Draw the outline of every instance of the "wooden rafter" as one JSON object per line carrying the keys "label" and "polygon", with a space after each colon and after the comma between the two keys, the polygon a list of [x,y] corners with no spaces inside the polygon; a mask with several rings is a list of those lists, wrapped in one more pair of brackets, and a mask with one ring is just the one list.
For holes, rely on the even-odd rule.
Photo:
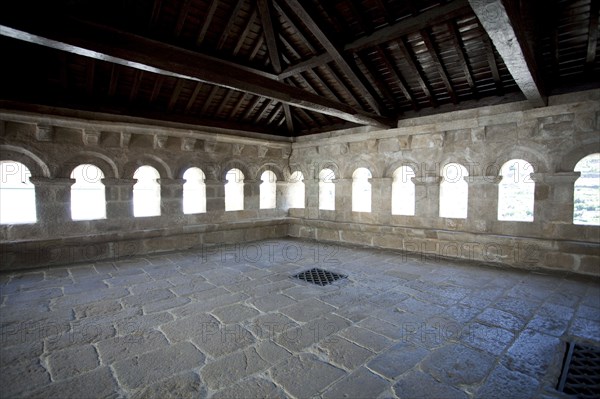
{"label": "wooden rafter", "polygon": [[193,107],[200,92],[203,86],[202,82],[197,82],[191,96],[190,97],[187,103],[185,108],[184,113],[189,113],[192,108]]}
{"label": "wooden rafter", "polygon": [[391,73],[395,83],[399,86],[404,96],[408,101],[412,103],[413,108],[419,108],[412,93],[410,92],[408,84],[398,69],[394,64],[390,62],[388,57],[386,53],[378,45],[375,49],[382,60],[388,71]]}
{"label": "wooden rafter", "polygon": [[361,93],[365,100],[374,111],[380,115],[382,114],[380,106],[378,102],[370,92],[370,90],[361,80],[348,62],[320,28],[317,23],[313,20],[311,16],[297,0],[284,0],[290,8],[319,42],[323,47],[332,57],[341,70],[347,77],[352,85],[354,85]]}
{"label": "wooden rafter", "polygon": [[201,110],[200,113],[203,116],[205,116],[209,108],[212,104],[215,97],[218,91],[219,87],[217,86],[213,86],[210,91],[209,94],[205,100]]}
{"label": "wooden rafter", "polygon": [[547,100],[541,79],[538,75],[538,71],[535,58],[521,31],[514,27],[519,25],[521,16],[514,13],[510,14],[510,9],[506,7],[506,3],[501,0],[469,0],[471,5],[481,24],[501,57],[514,80],[530,103],[536,106],[546,106]]}
{"label": "wooden rafter", "polygon": [[242,33],[238,39],[237,43],[234,49],[232,54],[235,56],[238,54],[241,49],[251,29],[255,22],[257,17],[257,13],[256,10],[253,10],[250,16]]}
{"label": "wooden rafter", "polygon": [[229,118],[232,119],[237,115],[241,108],[247,97],[250,96],[248,93],[244,93],[237,102],[235,106],[233,108],[229,115]]}
{"label": "wooden rafter", "polygon": [[227,94],[224,96],[219,105],[215,113],[216,116],[218,116],[223,110],[224,109],[231,98],[235,93],[235,91],[231,90],[227,90]]}
{"label": "wooden rafter", "polygon": [[247,107],[241,119],[243,120],[247,120],[248,118],[252,113],[258,104],[262,99],[261,97],[255,97],[250,103]]}
{"label": "wooden rafter", "polygon": [[499,71],[497,62],[494,54],[494,50],[492,45],[489,39],[485,33],[483,38],[482,38],[487,57],[488,64],[490,67],[495,85],[497,90],[500,95],[504,95],[504,89]]}
{"label": "wooden rafter", "polygon": [[447,22],[447,26],[450,32],[450,37],[459,60],[464,75],[475,98],[478,98],[478,91],[475,82],[473,78],[473,72],[464,49],[464,45],[461,37],[460,32],[455,22]]}
{"label": "wooden rafter", "polygon": [[156,75],[156,79],[153,88],[150,99],[150,103],[154,103],[157,100],[163,85],[165,78],[163,75]]}
{"label": "wooden rafter", "polygon": [[86,71],[86,92],[88,96],[92,96],[93,94],[94,88],[95,68],[96,64],[96,60],[92,59],[89,59]]}
{"label": "wooden rafter", "polygon": [[396,43],[400,52],[402,56],[409,66],[416,78],[422,90],[428,98],[432,106],[435,107],[437,106],[437,100],[436,100],[424,74],[422,71],[414,54],[408,47],[406,43],[404,38],[402,38],[398,40],[397,39]]}
{"label": "wooden rafter", "polygon": [[198,46],[202,45],[212,21],[218,6],[220,0],[212,0],[211,4],[208,11],[206,18],[201,25],[202,26],[196,40],[196,45]]}
{"label": "wooden rafter", "polygon": [[291,27],[292,27],[294,31],[293,35],[301,41],[302,41],[312,54],[318,53],[314,47],[303,33],[301,29],[299,29],[293,20],[287,16],[285,12],[279,5],[275,0],[273,3],[275,9]]}
{"label": "wooden rafter", "polygon": [[139,70],[135,70],[134,75],[133,82],[129,97],[129,103],[133,102],[136,98],[143,78],[143,71]]}
{"label": "wooden rafter", "polygon": [[161,9],[162,5],[162,0],[154,0],[152,11],[149,23],[150,27],[154,27],[157,24]]}
{"label": "wooden rafter", "polygon": [[287,127],[288,133],[292,134],[294,130],[294,127],[293,120],[290,107],[288,104],[283,104],[284,114]]}
{"label": "wooden rafter", "polygon": [[593,73],[595,58],[596,60],[599,26],[599,10],[600,6],[599,1],[595,0],[591,0],[590,9],[590,13],[589,30],[587,48],[586,60],[585,69],[586,74],[590,75]]}
{"label": "wooden rafter", "polygon": [[244,0],[237,0],[236,4],[234,8],[229,17],[228,22],[222,33],[216,48],[219,50],[224,46],[231,31],[231,30],[244,2]]}
{"label": "wooden rafter", "polygon": [[267,110],[271,103],[271,101],[267,100],[265,100],[256,113],[255,117],[254,117],[252,122],[257,125],[264,117]]}
{"label": "wooden rafter", "polygon": [[168,105],[168,110],[171,111],[173,110],[179,98],[185,81],[182,79],[177,79],[177,81],[174,89],[171,95]]}
{"label": "wooden rafter", "polygon": [[257,0],[260,17],[262,23],[263,31],[267,45],[269,57],[274,70],[276,74],[280,74],[282,70],[280,56],[278,49],[275,31],[272,22],[270,6],[270,2],[267,0]]}
{"label": "wooden rafter", "polygon": [[117,87],[119,77],[120,73],[120,66],[113,64],[111,68],[111,74],[109,84],[108,92],[108,96],[111,97],[115,95]]}
{"label": "wooden rafter", "polygon": [[420,33],[425,45],[432,60],[443,82],[447,89],[454,104],[457,104],[458,102],[454,89],[450,80],[449,75],[445,67],[433,42],[429,33],[426,29],[422,29]]}
{"label": "wooden rafter", "polygon": [[181,32],[183,29],[189,10],[192,0],[184,0],[182,5],[181,6],[177,20],[173,30],[173,35],[176,37],[180,36]]}
{"label": "wooden rafter", "polygon": [[[386,119],[352,107],[346,104],[336,102],[290,86],[244,68],[187,50],[103,26],[68,18],[63,20],[57,17],[51,20],[19,19],[10,21],[10,25],[1,24],[0,34],[9,37],[81,55],[183,80],[208,83],[222,87],[246,92],[317,112],[337,117],[354,123],[385,127],[391,126],[392,122]],[[173,104],[176,100],[171,99],[169,104]]]}

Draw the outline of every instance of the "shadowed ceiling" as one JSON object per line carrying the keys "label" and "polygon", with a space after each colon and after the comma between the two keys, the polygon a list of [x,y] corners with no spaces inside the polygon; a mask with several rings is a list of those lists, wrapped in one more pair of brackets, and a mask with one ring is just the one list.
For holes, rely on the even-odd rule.
{"label": "shadowed ceiling", "polygon": [[486,104],[527,99],[535,106],[544,106],[548,95],[599,86],[600,58],[597,51],[599,1],[589,0],[419,0],[67,0],[50,2],[2,2],[0,9],[0,45],[2,49],[0,107],[49,112],[86,111],[105,118],[133,117],[182,123],[195,127],[209,127],[290,137],[362,125],[392,127],[397,119]]}

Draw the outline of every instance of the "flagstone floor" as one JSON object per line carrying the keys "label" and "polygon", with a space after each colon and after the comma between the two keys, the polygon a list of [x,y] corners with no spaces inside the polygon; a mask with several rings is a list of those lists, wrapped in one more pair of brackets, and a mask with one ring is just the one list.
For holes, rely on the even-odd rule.
{"label": "flagstone floor", "polygon": [[[2,340],[0,355],[0,397],[69,398],[282,398],[286,397],[361,398],[561,398],[569,396],[555,391],[567,340],[600,343],[600,284],[593,278],[495,268],[469,263],[419,257],[398,252],[342,246],[327,246],[309,241],[282,239],[55,268],[0,275],[0,317]],[[349,276],[323,288],[290,277],[315,266]]]}

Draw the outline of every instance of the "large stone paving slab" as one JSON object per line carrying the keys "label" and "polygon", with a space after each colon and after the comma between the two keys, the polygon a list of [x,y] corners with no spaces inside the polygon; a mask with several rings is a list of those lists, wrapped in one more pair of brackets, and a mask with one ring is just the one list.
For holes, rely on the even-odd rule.
{"label": "large stone paving slab", "polygon": [[[565,397],[554,390],[567,340],[578,339],[600,343],[600,285],[597,281],[571,276],[483,267],[471,264],[407,256],[396,252],[338,247],[335,264],[325,264],[316,259],[246,262],[213,254],[204,260],[197,250],[16,273],[0,274],[0,397],[123,398],[342,398],[424,398]],[[291,275],[314,266],[348,274],[347,280],[322,287],[291,279]],[[271,240],[269,245],[292,246],[312,254],[317,244],[296,240]]]}

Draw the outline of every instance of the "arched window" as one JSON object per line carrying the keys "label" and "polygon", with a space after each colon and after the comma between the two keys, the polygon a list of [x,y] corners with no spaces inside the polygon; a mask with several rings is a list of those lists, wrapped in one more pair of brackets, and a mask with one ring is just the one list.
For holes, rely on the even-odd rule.
{"label": "arched window", "polygon": [[324,210],[335,210],[335,185],[332,180],[336,177],[334,173],[331,169],[324,168],[319,173],[319,209]]}
{"label": "arched window", "polygon": [[521,159],[514,159],[505,163],[502,167],[500,171],[502,179],[498,188],[498,220],[511,221],[521,221],[530,222],[534,220],[534,198],[535,184],[529,175],[535,171],[530,163]]}
{"label": "arched window", "polygon": [[449,218],[467,218],[468,202],[468,184],[464,178],[468,175],[468,171],[463,165],[456,163],[450,163],[445,165],[442,171],[442,181],[440,185],[440,192],[439,213],[440,217]]}
{"label": "arched window", "polygon": [[106,218],[106,209],[105,188],[101,180],[105,177],[102,171],[94,165],[88,164],[83,164],[76,167],[69,176],[77,181],[71,187],[71,216],[72,220],[89,220],[102,219]]}
{"label": "arched window", "polygon": [[410,167],[406,166],[402,166],[395,170],[393,174],[392,191],[392,215],[406,215],[411,216],[415,215],[415,186],[411,179],[415,176],[414,170]]}
{"label": "arched window", "polygon": [[368,180],[373,177],[371,173],[367,168],[358,168],[353,172],[352,193],[352,212],[371,212],[371,185]]}
{"label": "arched window", "polygon": [[28,168],[24,165],[18,162],[12,161],[0,161],[0,224],[15,224],[36,223],[36,213],[35,190],[34,186],[30,181],[31,174]]}
{"label": "arched window", "polygon": [[600,152],[586,156],[577,163],[574,170],[581,173],[574,186],[574,207],[573,224],[600,225]]}
{"label": "arched window", "polygon": [[290,183],[288,187],[288,204],[289,208],[305,208],[305,186],[303,182],[304,177],[301,171],[297,171],[292,173],[289,179]]}
{"label": "arched window", "polygon": [[276,181],[277,179],[275,173],[269,170],[267,170],[262,173],[261,178],[262,183],[260,185],[260,209],[271,209],[276,208]]}
{"label": "arched window", "polygon": [[183,187],[183,210],[184,214],[189,214],[206,213],[206,187],[204,182],[205,178],[205,175],[202,170],[196,167],[193,167],[186,170],[183,176],[185,180]]}
{"label": "arched window", "polygon": [[225,211],[236,211],[244,209],[244,175],[239,169],[233,168],[227,172],[226,177],[227,182],[225,185]]}
{"label": "arched window", "polygon": [[133,178],[138,180],[137,181],[133,188],[133,206],[134,216],[137,217],[160,216],[161,212],[160,205],[161,202],[160,187],[158,180],[160,176],[157,170],[150,166],[140,166],[135,172]]}

